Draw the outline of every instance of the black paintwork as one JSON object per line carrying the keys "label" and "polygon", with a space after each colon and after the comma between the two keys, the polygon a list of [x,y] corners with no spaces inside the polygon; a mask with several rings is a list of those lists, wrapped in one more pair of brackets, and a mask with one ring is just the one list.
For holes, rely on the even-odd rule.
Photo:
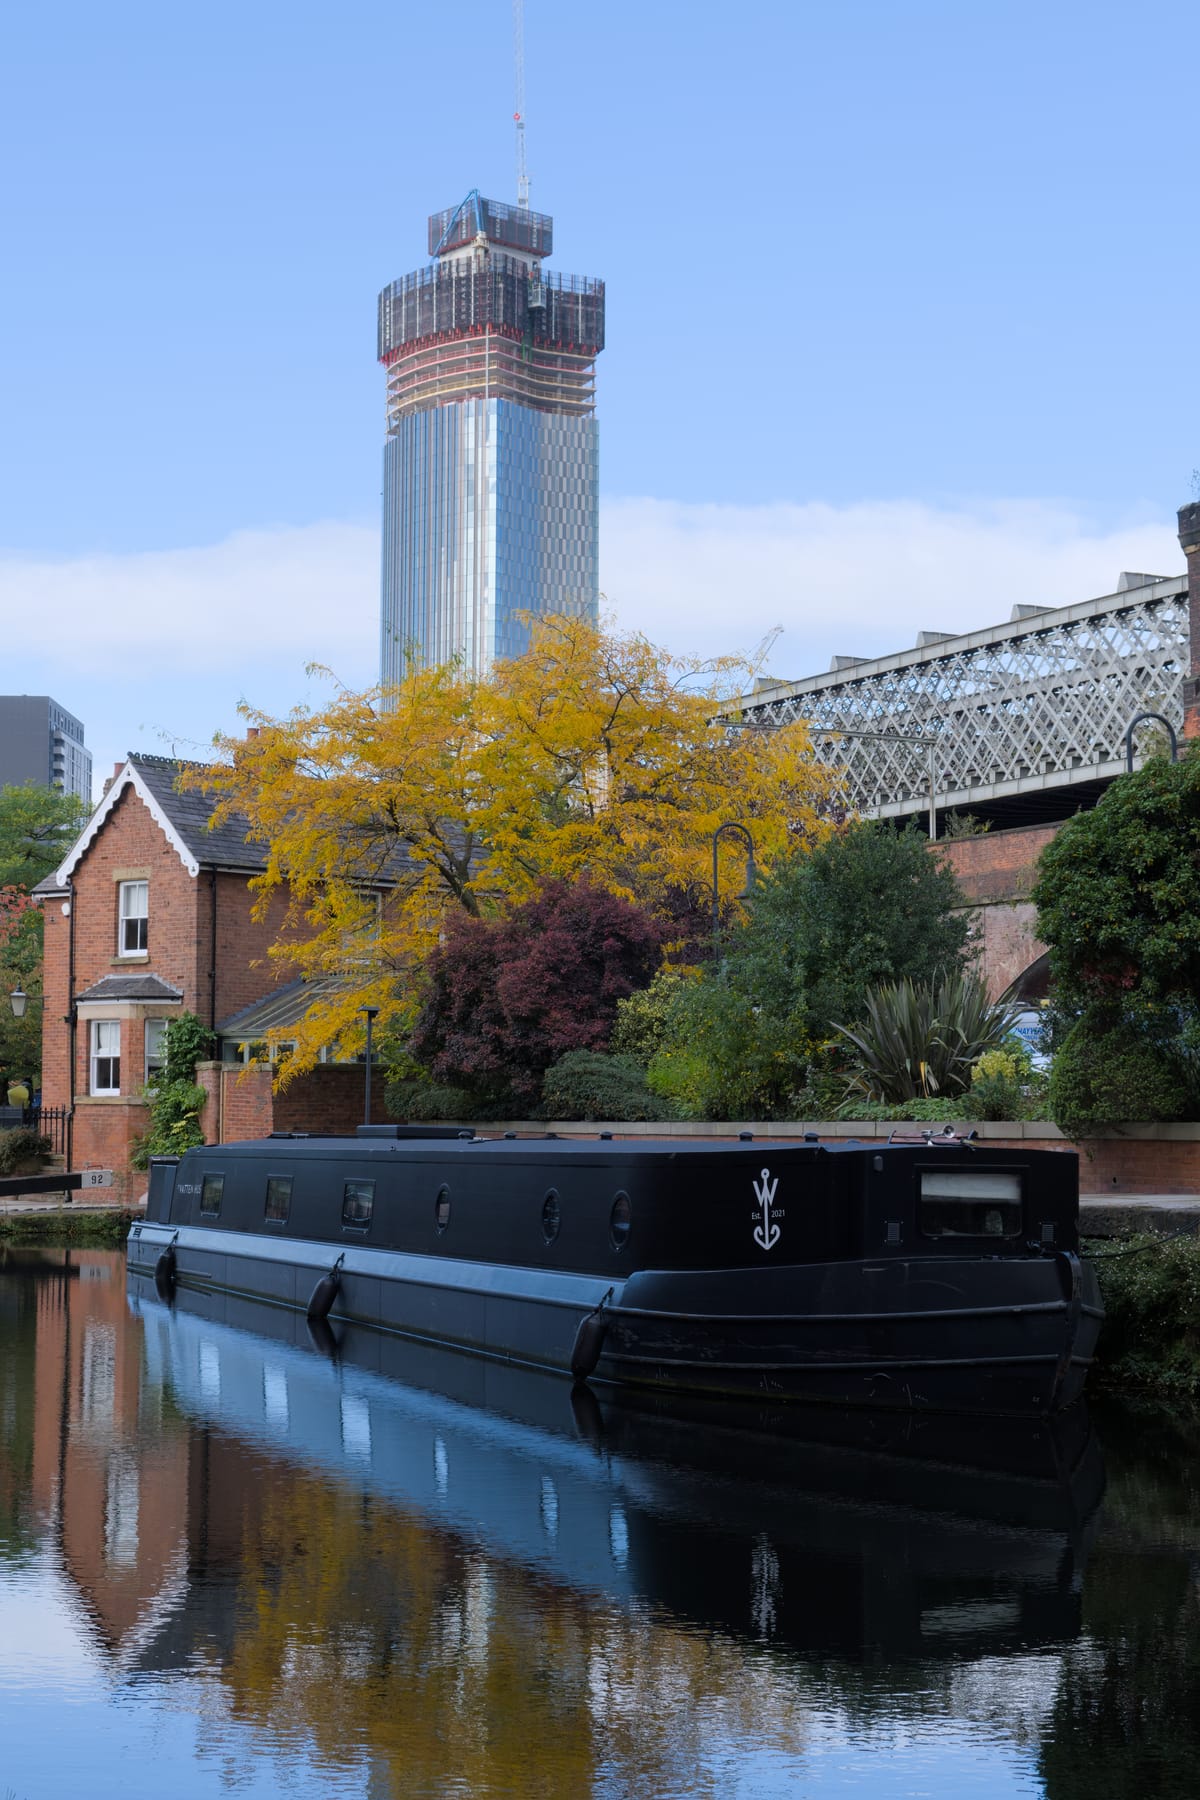
{"label": "black paintwork", "polygon": [[[290,1137],[200,1148],[153,1164],[146,1224],[131,1235],[130,1266],[152,1268],[165,1243],[174,1244],[180,1282],[251,1294],[303,1310],[336,1262],[338,1289],[331,1314],[518,1361],[577,1369],[580,1321],[600,1308],[604,1348],[586,1361],[598,1381],[682,1390],[858,1404],[1033,1414],[1058,1410],[1080,1394],[1101,1317],[1094,1277],[1078,1261],[1076,1157],[939,1139],[890,1145],[650,1140],[489,1139],[375,1130],[352,1139]],[[981,1203],[953,1235],[932,1235],[921,1183],[926,1172],[1016,1176],[1021,1199]],[[202,1210],[206,1179],[223,1178],[219,1214]]]}
{"label": "black paintwork", "polygon": [[[722,1272],[732,1268],[825,1263],[857,1258],[961,1257],[965,1241],[920,1236],[915,1198],[923,1169],[1019,1170],[1025,1193],[1025,1228],[1018,1240],[971,1240],[989,1256],[1021,1257],[1053,1226],[1053,1249],[1077,1251],[1077,1160],[1065,1153],[933,1145],[678,1144],[672,1140],[452,1139],[430,1135],[402,1140],[373,1137],[269,1139],[190,1150],[176,1169],[172,1159],[155,1159],[147,1217],[175,1225],[255,1232],[329,1243],[360,1243],[418,1254],[619,1277],[643,1268]],[[782,1234],[774,1250],[765,1253],[752,1237],[762,1206],[755,1193],[765,1168],[778,1183],[772,1214]],[[343,1186],[349,1178],[376,1182],[373,1216],[367,1228],[342,1224]],[[268,1177],[292,1176],[291,1208],[286,1223],[263,1221]],[[629,1196],[632,1223],[628,1238],[619,1249],[610,1240],[610,1210],[619,1193]],[[220,1216],[206,1218],[199,1209],[204,1174],[225,1174]],[[551,1189],[558,1195],[561,1227],[548,1244],[542,1226],[544,1201]],[[443,1192],[451,1199],[449,1223],[439,1232],[435,1207]]]}

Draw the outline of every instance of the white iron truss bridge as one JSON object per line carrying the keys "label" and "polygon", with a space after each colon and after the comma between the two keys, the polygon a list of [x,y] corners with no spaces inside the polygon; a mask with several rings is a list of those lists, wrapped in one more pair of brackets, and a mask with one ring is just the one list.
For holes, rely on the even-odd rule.
{"label": "white iron truss bridge", "polygon": [[[838,658],[833,671],[793,683],[762,685],[743,700],[742,725],[770,727],[806,719],[821,757],[844,768],[847,803],[862,814],[892,818],[928,814],[931,791],[938,812],[954,809],[1014,824],[1061,816],[1096,798],[1103,784],[1125,770],[1125,734],[1138,713],[1160,712],[1179,732],[1183,717],[1182,684],[1188,671],[1189,613],[1186,577],[1156,580],[1074,606],[1041,610],[1018,607],[1009,623],[959,636],[923,633],[917,648],[869,661]],[[1139,755],[1153,747],[1153,728],[1142,724],[1134,742]],[[837,733],[880,733],[863,738]]]}

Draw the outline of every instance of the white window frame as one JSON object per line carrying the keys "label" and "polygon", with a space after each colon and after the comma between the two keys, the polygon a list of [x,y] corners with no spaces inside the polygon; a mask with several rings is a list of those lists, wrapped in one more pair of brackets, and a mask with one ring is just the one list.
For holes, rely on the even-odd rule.
{"label": "white window frame", "polygon": [[[166,1053],[165,1032],[170,1019],[163,1017],[147,1017],[144,1022],[144,1059],[143,1068],[145,1085],[153,1087],[159,1074],[165,1065]],[[152,1060],[152,1039],[157,1040],[158,1046],[157,1060]]]}
{"label": "white window frame", "polygon": [[[119,887],[117,955],[122,958],[143,957],[148,956],[148,879],[121,881]],[[131,935],[134,941],[131,945],[126,941]]]}
{"label": "white window frame", "polygon": [[[121,1023],[119,1018],[91,1019],[89,1026],[89,1094],[94,1095],[120,1095]],[[102,1064],[107,1065],[103,1072],[111,1085],[100,1085]]]}

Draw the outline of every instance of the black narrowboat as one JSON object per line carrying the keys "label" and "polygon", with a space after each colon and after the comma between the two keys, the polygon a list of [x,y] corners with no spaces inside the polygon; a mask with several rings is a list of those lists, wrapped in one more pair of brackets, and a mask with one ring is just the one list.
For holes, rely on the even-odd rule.
{"label": "black narrowboat", "polygon": [[1094,1274],[1078,1255],[1077,1159],[1071,1154],[982,1145],[949,1132],[892,1143],[499,1138],[398,1126],[367,1126],[352,1139],[289,1134],[153,1159],[146,1219],[131,1228],[128,1265],[160,1283],[241,1294],[299,1310],[332,1328],[340,1319],[605,1383],[727,1396],[1019,1415],[1053,1414],[1080,1397],[1103,1314]]}

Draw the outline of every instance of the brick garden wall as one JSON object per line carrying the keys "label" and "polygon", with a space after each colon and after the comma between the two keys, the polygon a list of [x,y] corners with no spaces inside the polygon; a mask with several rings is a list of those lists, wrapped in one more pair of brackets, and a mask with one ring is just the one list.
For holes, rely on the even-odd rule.
{"label": "brick garden wall", "polygon": [[[321,1065],[304,1075],[296,1077],[283,1092],[272,1093],[273,1070],[265,1065],[248,1067],[212,1062],[198,1065],[197,1080],[210,1096],[199,1121],[208,1142],[236,1141],[267,1136],[272,1131],[294,1131],[351,1136],[364,1117],[365,1067],[352,1064]],[[377,1068],[372,1070],[372,1121],[386,1122],[383,1104],[385,1077]]]}

